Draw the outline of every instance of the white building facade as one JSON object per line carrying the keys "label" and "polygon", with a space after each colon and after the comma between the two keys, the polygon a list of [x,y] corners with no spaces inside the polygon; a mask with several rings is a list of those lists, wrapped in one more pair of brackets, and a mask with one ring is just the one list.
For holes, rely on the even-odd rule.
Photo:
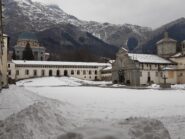
{"label": "white building facade", "polygon": [[40,45],[38,40],[36,34],[32,32],[24,32],[20,34],[18,40],[17,39],[17,43],[14,47],[15,53],[16,58],[14,59],[19,60],[23,60],[23,53],[27,44],[29,43],[30,46],[32,50],[34,58],[34,60],[43,61],[47,60],[46,54],[45,51],[46,51],[45,47],[44,47]]}
{"label": "white building facade", "polygon": [[0,88],[3,88],[8,87],[8,77],[7,70],[8,72],[7,64],[8,56],[7,58],[8,52],[8,36],[4,34],[3,36],[2,47],[1,45],[0,56]]}
{"label": "white building facade", "polygon": [[102,79],[101,74],[101,70],[107,67],[109,67],[112,65],[105,63],[96,63],[76,62],[66,62],[38,61],[28,61],[14,60],[8,64],[8,71],[9,79],[13,81],[21,80],[24,79],[42,77],[55,76],[59,77],[62,76],[66,76],[75,77],[80,79],[89,80],[100,80]]}

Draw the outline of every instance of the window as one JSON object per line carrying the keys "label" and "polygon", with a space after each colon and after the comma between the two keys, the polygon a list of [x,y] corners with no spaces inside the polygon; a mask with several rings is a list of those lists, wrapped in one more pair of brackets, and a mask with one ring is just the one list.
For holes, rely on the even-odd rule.
{"label": "window", "polygon": [[89,69],[89,75],[93,74],[92,73],[91,69],[90,71]]}
{"label": "window", "polygon": [[16,70],[16,75],[19,75],[19,70]]}
{"label": "window", "polygon": [[183,76],[183,73],[180,73],[180,76]]}
{"label": "window", "polygon": [[34,76],[37,76],[37,70],[34,70]]}
{"label": "window", "polygon": [[80,75],[80,71],[78,69],[77,71],[77,75]]}
{"label": "window", "polygon": [[95,74],[96,76],[98,72],[96,71],[98,70],[95,70]]}
{"label": "window", "polygon": [[9,69],[8,74],[11,75],[11,71]]}
{"label": "window", "polygon": [[25,74],[28,75],[29,75],[29,70],[25,70]]}
{"label": "window", "polygon": [[10,64],[8,64],[8,68],[10,68]]}
{"label": "window", "polygon": [[71,73],[71,75],[74,75],[74,70],[72,70]]}

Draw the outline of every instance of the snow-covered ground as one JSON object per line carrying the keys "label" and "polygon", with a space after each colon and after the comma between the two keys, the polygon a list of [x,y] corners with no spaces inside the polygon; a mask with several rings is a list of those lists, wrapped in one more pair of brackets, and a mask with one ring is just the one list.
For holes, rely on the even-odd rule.
{"label": "snow-covered ground", "polygon": [[0,119],[2,120],[11,114],[18,112],[31,105],[38,102],[45,102],[57,100],[57,103],[61,103],[61,107],[55,108],[59,105],[52,105],[54,109],[61,109],[65,117],[66,115],[70,122],[71,128],[87,126],[91,126],[92,127],[98,124],[104,124],[115,125],[115,123],[120,123],[120,121],[129,117],[143,117],[154,118],[162,121],[169,131],[172,139],[181,139],[185,138],[185,110],[185,100],[184,102],[185,95],[185,91],[183,87],[185,85],[173,86],[173,89],[169,90],[165,90],[155,89],[157,88],[154,84],[153,89],[145,89],[141,90],[121,88],[109,88],[104,86],[109,86],[112,84],[109,82],[102,82],[86,81],[78,79],[64,77],[60,78],[52,77],[50,78],[43,78],[24,80],[17,83],[17,86],[11,86],[9,90],[4,90],[0,95]]}

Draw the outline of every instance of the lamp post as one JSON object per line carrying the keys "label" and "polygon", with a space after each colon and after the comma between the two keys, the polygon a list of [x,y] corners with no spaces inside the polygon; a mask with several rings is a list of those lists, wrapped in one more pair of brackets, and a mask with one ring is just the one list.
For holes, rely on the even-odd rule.
{"label": "lamp post", "polygon": [[171,85],[167,83],[167,78],[168,80],[166,73],[167,75],[167,67],[164,67],[162,71],[164,76],[162,78],[164,81],[162,85],[160,86],[163,88],[171,88]]}

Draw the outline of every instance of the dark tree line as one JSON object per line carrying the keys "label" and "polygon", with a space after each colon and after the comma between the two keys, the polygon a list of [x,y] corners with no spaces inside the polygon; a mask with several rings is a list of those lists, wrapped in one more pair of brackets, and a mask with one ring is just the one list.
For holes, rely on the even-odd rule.
{"label": "dark tree line", "polygon": [[[29,42],[27,42],[26,46],[23,52],[23,60],[34,60],[34,56]],[[15,60],[17,59],[15,49],[13,51],[12,59]]]}

